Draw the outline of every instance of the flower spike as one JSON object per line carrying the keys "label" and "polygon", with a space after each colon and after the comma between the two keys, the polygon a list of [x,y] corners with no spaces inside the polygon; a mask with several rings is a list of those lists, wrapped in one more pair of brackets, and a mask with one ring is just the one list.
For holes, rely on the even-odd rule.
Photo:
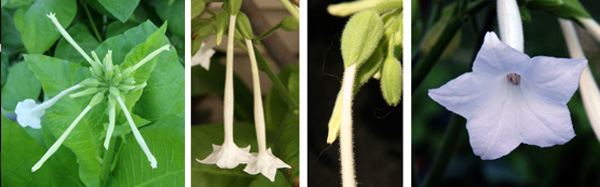
{"label": "flower spike", "polygon": [[135,124],[135,123],[124,102],[120,96],[115,98],[116,99],[120,105],[130,126],[136,140],[146,155],[149,161],[152,168],[157,168],[157,161],[150,151],[145,141],[141,135]]}
{"label": "flower spike", "polygon": [[82,87],[82,85],[78,84],[71,87],[61,92],[57,95],[53,97],[53,98],[38,105],[33,99],[26,99],[23,101],[17,103],[16,107],[15,112],[17,116],[17,121],[20,125],[24,127],[29,126],[35,129],[41,128],[40,121],[41,116],[44,114],[45,110],[50,107],[54,104],[61,98],[67,94]]}
{"label": "flower spike", "polygon": [[104,93],[97,93],[93,98],[88,105],[76,118],[67,129],[57,140],[43,156],[32,168],[31,171],[34,172],[38,170],[44,163],[47,159],[55,153],[65,140],[67,137],[78,123],[84,116],[84,115],[88,113],[91,108],[101,102],[104,96]]}

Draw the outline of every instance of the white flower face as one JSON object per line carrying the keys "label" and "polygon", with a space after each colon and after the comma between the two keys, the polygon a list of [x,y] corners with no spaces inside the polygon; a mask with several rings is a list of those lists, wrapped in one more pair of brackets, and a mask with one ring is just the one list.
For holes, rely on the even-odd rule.
{"label": "white flower face", "polygon": [[508,154],[522,143],[544,147],[564,144],[575,136],[573,129],[569,111],[566,104],[577,89],[581,73],[587,64],[587,59],[565,59],[541,56],[532,58],[502,43],[494,33],[490,32],[486,34],[484,43],[476,57],[473,67],[473,72],[466,73],[436,89],[429,90],[429,96],[447,109],[460,115],[467,119],[467,128],[474,153],[485,160],[496,159]]}
{"label": "white flower face", "polygon": [[22,127],[26,127],[28,126],[35,129],[39,129],[41,128],[40,119],[43,114],[44,114],[45,110],[34,110],[38,105],[34,100],[30,99],[25,99],[17,104],[15,109],[15,113],[17,116],[17,121]]}
{"label": "white flower face", "polygon": [[196,66],[199,65],[207,70],[209,70],[210,66],[210,60],[215,53],[215,50],[212,49],[216,46],[216,38],[212,37],[211,37],[207,39],[206,43],[204,42],[202,43],[200,48],[199,50],[194,56],[192,60],[192,66]]}

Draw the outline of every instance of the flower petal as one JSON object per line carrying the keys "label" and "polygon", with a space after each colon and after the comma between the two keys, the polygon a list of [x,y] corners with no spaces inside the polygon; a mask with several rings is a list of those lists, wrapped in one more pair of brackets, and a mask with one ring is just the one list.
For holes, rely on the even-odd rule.
{"label": "flower petal", "polygon": [[43,115],[45,111],[43,110],[37,110],[33,111],[34,108],[39,105],[33,100],[31,99],[25,99],[24,101],[18,102],[15,109],[15,113],[17,116],[17,122],[23,127],[29,126],[32,128],[36,129],[40,129],[41,127],[41,123],[40,119],[42,115]]}
{"label": "flower petal", "polygon": [[198,162],[206,164],[215,164],[221,168],[232,169],[236,167],[241,163],[247,163],[254,159],[253,155],[249,153],[250,146],[243,148],[238,147],[234,144],[228,143],[224,143],[223,146],[213,145],[213,152],[203,160],[196,159]]}
{"label": "flower petal", "polygon": [[519,70],[523,69],[530,65],[530,57],[524,53],[517,50],[505,44],[499,40],[496,34],[492,32],[488,32],[485,36],[484,42],[482,46],[477,55],[473,65],[473,72],[482,73],[485,75],[498,76],[503,76],[509,73],[515,72],[520,74]]}
{"label": "flower petal", "polygon": [[581,75],[584,69],[587,65],[587,60],[584,58],[574,59],[547,57],[540,56],[538,57],[534,57],[531,62],[531,66],[521,73],[522,81],[531,92],[536,96],[544,98],[551,102],[555,101],[562,104],[566,104],[577,90]]}
{"label": "flower petal", "polygon": [[274,182],[276,172],[278,168],[292,168],[281,160],[272,154],[271,148],[267,148],[266,152],[258,153],[253,153],[257,156],[252,161],[248,163],[244,170],[247,173],[253,175],[261,173],[271,181]]}
{"label": "flower petal", "polygon": [[198,52],[193,57],[192,62],[192,66],[200,65],[201,66],[207,70],[209,70],[210,62],[211,57],[215,54],[215,50],[212,49],[216,46],[216,39],[213,37],[211,37],[207,39],[206,43],[204,42],[202,43],[200,48]]}

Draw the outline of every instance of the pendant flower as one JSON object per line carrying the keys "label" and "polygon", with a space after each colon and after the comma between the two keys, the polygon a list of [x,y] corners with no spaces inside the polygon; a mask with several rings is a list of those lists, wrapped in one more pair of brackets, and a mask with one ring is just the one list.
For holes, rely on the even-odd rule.
{"label": "pendant flower", "polygon": [[65,95],[69,93],[82,87],[83,86],[78,84],[63,91],[49,100],[43,103],[38,105],[33,99],[26,99],[22,101],[17,103],[15,110],[15,114],[17,115],[17,122],[23,127],[29,126],[35,129],[41,129],[40,120],[41,116],[45,113],[45,109],[49,108],[59,100]]}
{"label": "pendant flower", "polygon": [[258,147],[258,153],[253,153],[254,157],[253,158],[244,169],[245,172],[253,175],[261,173],[271,181],[274,182],[276,172],[278,168],[291,168],[291,167],[275,156],[272,153],[271,149],[266,149],[266,141],[265,124],[263,107],[259,76],[258,67],[252,42],[250,39],[245,39],[250,58],[253,83],[254,107],[254,116]]}
{"label": "pendant flower", "polygon": [[494,32],[488,32],[485,37],[483,45],[478,53],[473,65],[473,72],[466,73],[438,88],[429,90],[429,96],[434,100],[449,110],[462,116],[467,119],[467,128],[474,153],[485,160],[496,159],[508,154],[522,143],[544,147],[564,144],[575,136],[569,112],[566,104],[577,89],[581,73],[587,64],[587,60],[583,58],[575,59],[566,59],[540,56],[532,58],[500,41]]}
{"label": "pendant flower", "polygon": [[211,37],[207,39],[206,43],[204,42],[202,43],[200,48],[198,52],[193,56],[192,61],[192,66],[196,66],[199,65],[207,70],[209,70],[211,57],[215,54],[215,50],[212,49],[217,45],[216,43],[216,39],[213,37]]}
{"label": "pendant flower", "polygon": [[224,96],[224,142],[222,146],[214,145],[213,143],[213,151],[209,156],[202,160],[196,159],[196,161],[206,164],[215,164],[221,168],[232,169],[236,167],[241,163],[248,163],[253,157],[253,155],[249,153],[250,147],[240,148],[236,145],[233,139],[233,111],[234,107],[233,84],[233,46],[236,16],[237,15],[231,15],[229,22],[229,30],[226,61],[226,72]]}
{"label": "pendant flower", "polygon": [[133,66],[124,68],[112,63],[112,52],[109,50],[103,61],[99,59],[95,52],[91,52],[93,59],[84,52],[81,48],[71,37],[60,24],[53,13],[47,15],[52,21],[62,35],[86,60],[91,65],[90,69],[91,77],[61,92],[51,99],[39,105],[36,104],[34,100],[27,99],[18,103],[15,112],[17,115],[17,121],[23,126],[30,126],[33,128],[40,128],[40,118],[44,113],[44,111],[55,103],[65,95],[80,88],[86,88],[85,90],[69,95],[72,98],[94,95],[90,102],[42,157],[32,168],[32,173],[40,168],[48,158],[53,155],[66,139],[73,129],[92,108],[98,104],[105,101],[109,102],[108,107],[109,125],[106,138],[104,145],[107,150],[114,129],[116,106],[120,106],[132,130],[132,132],[138,143],[148,158],[151,167],[156,169],[157,165],[156,159],[152,154],[136,126],[132,117],[128,110],[124,100],[129,93],[136,91],[141,90],[146,86],[146,82],[136,83],[134,72],[162,52],[169,49],[169,45],[163,46],[149,54]]}

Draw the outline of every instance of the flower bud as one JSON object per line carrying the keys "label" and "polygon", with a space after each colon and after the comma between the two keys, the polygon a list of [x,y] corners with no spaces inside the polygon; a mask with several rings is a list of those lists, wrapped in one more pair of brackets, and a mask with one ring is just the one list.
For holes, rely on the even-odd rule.
{"label": "flower bud", "polygon": [[358,62],[358,67],[370,57],[378,45],[383,33],[383,22],[377,13],[371,10],[367,10],[356,14],[349,20],[344,29],[341,40],[341,49],[345,67],[348,67]]}
{"label": "flower bud", "polygon": [[89,88],[83,91],[82,91],[72,94],[68,95],[72,98],[75,98],[85,96],[94,94],[98,92],[99,90],[98,88],[94,87],[93,88]]}
{"label": "flower bud", "polygon": [[247,16],[243,13],[239,13],[237,16],[236,21],[237,22],[236,27],[237,28],[236,32],[238,29],[244,38],[245,39],[251,39],[253,38],[253,34],[251,25],[249,20]]}
{"label": "flower bud", "polygon": [[103,101],[104,97],[104,93],[106,92],[100,92],[95,95],[94,96],[91,101],[90,100],[89,106],[94,106],[98,104]]}

